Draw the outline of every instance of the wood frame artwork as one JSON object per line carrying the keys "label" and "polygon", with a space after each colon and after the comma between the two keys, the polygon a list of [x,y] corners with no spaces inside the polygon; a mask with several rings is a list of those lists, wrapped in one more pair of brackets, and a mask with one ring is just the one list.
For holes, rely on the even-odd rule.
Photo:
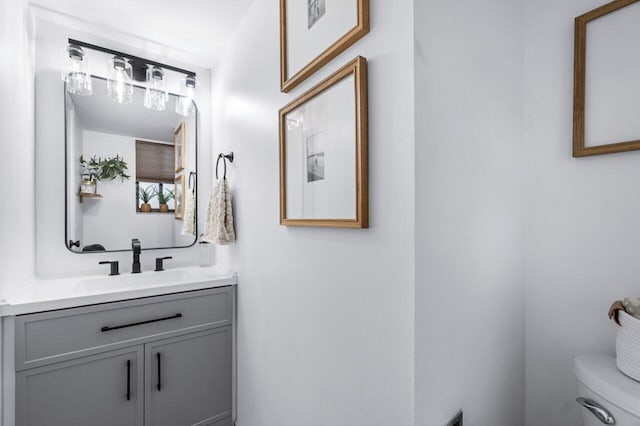
{"label": "wood frame artwork", "polygon": [[175,205],[174,212],[174,216],[176,220],[183,220],[184,216],[185,200],[185,176],[181,175],[176,177],[174,183],[174,191],[175,197],[174,201]]}
{"label": "wood frame artwork", "polygon": [[[288,65],[290,61],[287,40],[289,35],[293,37],[287,27],[287,2],[292,0],[280,0],[280,45],[281,67],[281,91],[287,93],[297,86],[341,53],[360,39],[369,32],[369,0],[348,0],[355,2],[357,7],[357,20],[352,28],[345,33],[332,40],[326,49],[300,69],[292,72],[293,76],[288,74]],[[317,0],[323,2],[323,6],[325,0]],[[311,0],[307,3],[311,5]]]}
{"label": "wood frame artwork", "polygon": [[[368,118],[367,83],[367,60],[362,57],[357,57],[323,81],[281,109],[279,114],[280,142],[280,224],[287,226],[301,226],[347,228],[368,228],[369,223],[368,198]],[[355,183],[355,218],[333,219],[311,219],[289,218],[287,214],[287,163],[287,115],[297,110],[318,96],[329,91],[349,76],[354,76],[354,89],[355,104],[352,110],[355,115],[354,119],[355,123],[354,135],[355,155],[354,175]],[[350,110],[349,106],[340,109]]]}
{"label": "wood frame artwork", "polygon": [[176,128],[174,132],[174,158],[175,174],[183,170],[185,166],[186,133],[185,128],[185,123],[181,122]]}
{"label": "wood frame artwork", "polygon": [[640,0],[615,0],[575,18],[574,75],[574,99],[573,122],[573,157],[579,157],[630,151],[640,149],[640,140],[635,140],[585,147],[585,100],[587,24],[592,21],[630,5]]}

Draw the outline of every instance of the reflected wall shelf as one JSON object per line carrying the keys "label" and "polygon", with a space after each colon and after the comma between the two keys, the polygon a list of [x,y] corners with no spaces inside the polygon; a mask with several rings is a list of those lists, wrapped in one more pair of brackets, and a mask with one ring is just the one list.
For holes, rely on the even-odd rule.
{"label": "reflected wall shelf", "polygon": [[96,193],[92,193],[80,192],[78,194],[80,203],[83,203],[83,200],[85,197],[90,198],[94,198],[99,199],[103,198],[102,195]]}

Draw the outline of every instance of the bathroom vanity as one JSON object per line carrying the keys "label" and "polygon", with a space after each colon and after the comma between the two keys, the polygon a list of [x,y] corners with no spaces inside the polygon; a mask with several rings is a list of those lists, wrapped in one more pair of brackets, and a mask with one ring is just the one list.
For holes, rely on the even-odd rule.
{"label": "bathroom vanity", "polygon": [[[85,426],[149,426],[232,426],[234,404],[234,357],[235,273],[220,274],[198,268],[187,268],[163,273],[144,273],[137,276],[101,277],[63,280],[43,280],[33,285],[53,289],[58,286],[59,298],[48,297],[41,291],[27,289],[22,295],[16,295],[0,308],[3,315],[4,426]],[[29,297],[31,291],[39,297]]]}

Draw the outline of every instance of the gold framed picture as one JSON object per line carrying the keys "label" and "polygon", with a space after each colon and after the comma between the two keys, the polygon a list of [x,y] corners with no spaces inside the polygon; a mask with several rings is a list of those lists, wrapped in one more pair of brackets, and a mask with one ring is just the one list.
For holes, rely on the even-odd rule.
{"label": "gold framed picture", "polygon": [[183,170],[185,166],[185,154],[186,144],[185,125],[184,121],[177,126],[174,132],[174,156],[175,174]]}
{"label": "gold framed picture", "polygon": [[281,62],[281,91],[287,93],[297,86],[369,32],[369,0],[310,0],[304,1],[280,0],[280,40]]}
{"label": "gold framed picture", "polygon": [[637,119],[637,100],[640,95],[640,83],[637,77],[640,72],[640,61],[636,53],[640,32],[638,22],[640,15],[640,2],[636,0],[614,0],[575,18],[574,61],[573,157],[580,157],[640,150],[640,123]]}
{"label": "gold framed picture", "polygon": [[357,57],[316,86],[280,110],[280,224],[287,226],[304,226],[350,228],[368,228],[368,147],[367,60],[362,57]]}
{"label": "gold framed picture", "polygon": [[174,183],[174,201],[175,205],[174,216],[176,220],[183,220],[184,216],[185,194],[185,176],[181,175],[176,177]]}

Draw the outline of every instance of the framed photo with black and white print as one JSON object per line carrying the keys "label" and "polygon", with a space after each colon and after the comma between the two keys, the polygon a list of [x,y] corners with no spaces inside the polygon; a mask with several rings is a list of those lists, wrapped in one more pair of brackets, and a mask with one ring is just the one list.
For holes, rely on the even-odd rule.
{"label": "framed photo with black and white print", "polygon": [[369,32],[369,0],[280,0],[281,90],[285,92],[289,92]]}
{"label": "framed photo with black and white print", "polygon": [[304,226],[350,228],[368,228],[368,156],[367,60],[362,57],[358,57],[280,110],[280,224],[286,226]]}

